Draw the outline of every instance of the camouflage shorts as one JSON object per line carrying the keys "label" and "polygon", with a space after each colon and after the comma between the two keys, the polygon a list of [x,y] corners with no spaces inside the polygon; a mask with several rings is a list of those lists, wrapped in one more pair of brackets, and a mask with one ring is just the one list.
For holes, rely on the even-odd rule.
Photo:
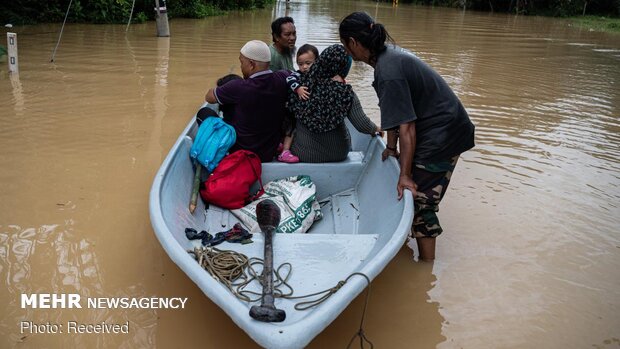
{"label": "camouflage shorts", "polygon": [[414,218],[412,225],[412,237],[435,237],[441,234],[443,230],[440,225],[436,213],[439,209],[439,204],[443,197],[448,187],[451,176],[458,160],[458,155],[449,160],[427,164],[415,164],[413,172],[413,180],[418,186],[417,195],[414,200],[415,204]]}

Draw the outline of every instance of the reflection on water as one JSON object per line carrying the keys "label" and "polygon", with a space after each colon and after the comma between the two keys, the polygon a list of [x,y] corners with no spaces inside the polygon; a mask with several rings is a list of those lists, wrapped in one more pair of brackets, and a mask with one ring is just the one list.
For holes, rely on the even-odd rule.
{"label": "reflection on water", "polygon": [[[0,271],[5,281],[7,296],[0,323],[6,341],[3,346],[27,343],[34,347],[52,346],[57,347],[124,347],[128,348],[143,347],[150,347],[154,345],[157,320],[157,313],[151,309],[112,310],[108,309],[56,309],[52,310],[28,309],[21,309],[20,294],[47,293],[65,294],[78,293],[83,297],[138,297],[147,296],[145,291],[136,286],[131,286],[119,291],[103,293],[102,276],[93,243],[75,234],[73,221],[69,220],[62,225],[45,225],[38,228],[24,228],[14,225],[0,228]],[[109,336],[43,336],[31,330],[21,334],[19,325],[23,319],[39,324],[65,324],[69,321],[76,321],[80,323],[129,323],[133,334],[124,338]]]}
{"label": "reflection on water", "polygon": [[24,108],[24,101],[21,83],[19,79],[19,74],[10,74],[9,77],[11,81],[12,89],[14,104],[15,114],[20,116],[23,112]]}
{"label": "reflection on water", "polygon": [[[124,25],[67,25],[53,64],[48,57],[55,44],[60,24],[19,27],[20,74],[10,75],[0,67],[0,281],[0,348],[25,344],[30,347],[176,347],[189,345],[250,348],[256,345],[171,262],[154,237],[148,217],[148,193],[153,176],[166,153],[217,78],[232,71],[238,74],[238,50],[248,39],[270,40],[269,24],[273,18],[286,14],[295,17],[299,45],[308,42],[322,49],[338,41],[338,21],[354,10],[364,10],[385,24],[397,43],[418,55],[440,72],[461,98],[477,127],[477,147],[462,156],[439,214],[446,232],[438,240],[438,259],[433,265],[413,261],[405,248],[373,283],[365,332],[378,347],[398,348],[561,347],[610,347],[620,342],[620,235],[620,88],[620,41],[616,35],[584,31],[567,26],[563,20],[500,15],[448,9],[358,1],[346,2],[293,0],[288,9],[282,1],[265,10],[239,12],[203,20],[172,19],[170,38],[155,38],[154,22],[131,26],[126,34]],[[188,308],[182,310],[90,309],[20,309],[20,293],[77,293],[85,297],[189,297]],[[96,336],[21,334],[18,325],[22,319],[41,322],[130,322],[130,335]],[[359,325],[363,299],[359,298],[312,343],[309,347],[344,347]],[[348,77],[371,119],[379,121],[372,68],[356,61]]]}

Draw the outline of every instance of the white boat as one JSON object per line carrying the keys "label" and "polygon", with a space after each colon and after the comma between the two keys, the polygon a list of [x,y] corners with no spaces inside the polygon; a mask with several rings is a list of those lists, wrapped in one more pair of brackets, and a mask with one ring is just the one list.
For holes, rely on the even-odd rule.
{"label": "white boat", "polygon": [[[394,157],[382,162],[381,155],[386,146],[381,138],[361,134],[348,124],[352,139],[352,150],[344,162],[315,164],[307,163],[292,164],[275,162],[263,163],[262,182],[266,183],[271,180],[302,174],[310,176],[317,188],[317,198],[322,204],[323,219],[315,222],[306,234],[275,234],[273,240],[274,269],[283,262],[291,262],[293,270],[289,282],[298,296],[328,289],[355,272],[364,273],[371,281],[381,272],[403,245],[409,232],[413,216],[413,199],[410,192],[406,191],[403,200],[397,200],[396,186],[399,175],[399,166]],[[294,310],[295,300],[275,298],[275,306],[286,311],[286,319],[279,323],[266,323],[255,320],[249,316],[250,306],[258,304],[243,301],[234,296],[228,288],[202,269],[192,255],[186,251],[200,245],[200,240],[189,241],[184,233],[186,227],[213,232],[225,230],[238,222],[230,212],[210,205],[207,211],[200,199],[195,214],[190,214],[188,207],[194,174],[188,153],[198,127],[193,118],[176,142],[157,173],[150,194],[150,219],[157,237],[170,258],[197,284],[207,297],[225,311],[228,316],[258,344],[267,348],[303,348],[335,319],[368,285],[363,277],[355,276],[324,302],[307,310]],[[251,257],[263,258],[263,234],[254,234],[253,243],[243,244],[225,242],[217,247],[224,250],[233,250]],[[260,293],[260,284],[256,290]]]}

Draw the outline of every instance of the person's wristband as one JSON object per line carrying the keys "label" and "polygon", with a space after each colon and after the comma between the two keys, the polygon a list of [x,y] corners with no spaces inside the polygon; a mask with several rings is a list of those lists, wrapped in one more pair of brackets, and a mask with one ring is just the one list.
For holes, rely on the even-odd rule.
{"label": "person's wristband", "polygon": [[397,150],[396,147],[392,147],[386,146],[387,149],[392,151],[396,151]]}

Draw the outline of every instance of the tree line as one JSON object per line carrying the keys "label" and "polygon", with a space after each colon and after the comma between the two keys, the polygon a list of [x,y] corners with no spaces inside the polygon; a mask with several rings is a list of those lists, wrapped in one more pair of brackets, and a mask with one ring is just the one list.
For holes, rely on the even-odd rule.
{"label": "tree line", "polygon": [[[400,0],[399,3],[412,3],[435,6],[443,6],[464,8],[472,10],[488,11],[532,15],[561,16],[596,15],[614,17],[620,17],[620,0]],[[142,22],[154,19],[155,13],[155,0],[135,0],[135,5],[133,0],[73,0],[68,16],[68,22],[97,23],[126,23],[133,9],[132,22]],[[60,22],[64,19],[70,0],[13,0],[0,2],[0,22],[18,25],[51,22]],[[221,14],[226,10],[261,8],[277,0],[170,0],[166,5],[165,0],[159,0],[161,6],[166,6],[169,18],[179,17],[190,18],[201,18]]]}
{"label": "tree line", "polygon": [[[135,5],[133,0],[72,0],[67,22],[96,23],[127,23],[133,7],[132,21],[138,23],[154,19],[155,15],[155,0],[135,0]],[[0,22],[4,24],[9,23],[16,25],[55,22],[63,22],[70,0],[12,0],[0,2]],[[166,6],[169,17],[200,18],[220,14],[227,10],[261,8],[275,0],[172,0],[168,2],[164,0],[159,0],[160,6]]]}
{"label": "tree line", "polygon": [[412,3],[428,5],[455,7],[484,11],[501,12],[530,15],[538,15],[562,17],[585,15],[599,15],[603,16],[616,17],[620,16],[620,0],[400,0],[400,3]]}

